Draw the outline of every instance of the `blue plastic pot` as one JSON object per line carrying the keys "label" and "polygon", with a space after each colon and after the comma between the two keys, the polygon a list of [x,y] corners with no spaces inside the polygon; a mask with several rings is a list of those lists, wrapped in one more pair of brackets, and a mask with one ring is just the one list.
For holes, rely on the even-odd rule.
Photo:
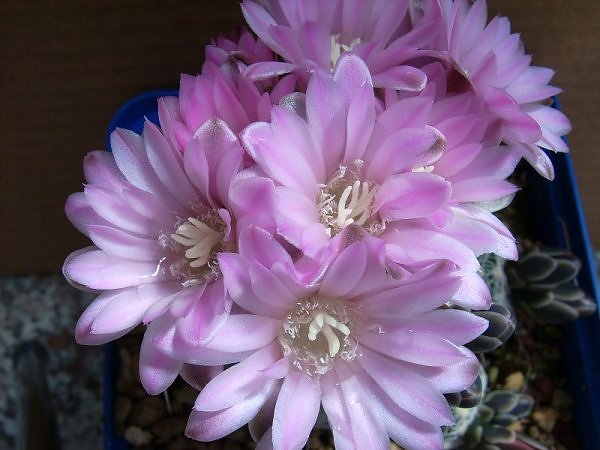
{"label": "blue plastic pot", "polygon": [[[524,218],[533,226],[540,241],[547,245],[567,248],[581,259],[582,268],[577,279],[581,288],[595,299],[600,298],[595,264],[570,156],[563,154],[552,154],[551,158],[555,168],[556,178],[552,183],[533,173],[529,176],[530,184],[520,195],[529,195],[531,208],[529,216]],[[578,320],[564,326],[564,338],[562,352],[563,363],[567,372],[569,389],[574,399],[574,412],[578,435],[584,450],[599,450],[600,442],[600,317],[597,313],[591,317]],[[118,127],[141,133],[145,118],[158,123],[157,98],[164,96],[176,96],[178,91],[152,91],[133,98],[119,109],[110,124],[108,134]],[[114,422],[115,387],[120,363],[113,346],[109,344],[105,346],[104,383],[105,450],[125,450],[129,448],[128,442],[116,436]]]}

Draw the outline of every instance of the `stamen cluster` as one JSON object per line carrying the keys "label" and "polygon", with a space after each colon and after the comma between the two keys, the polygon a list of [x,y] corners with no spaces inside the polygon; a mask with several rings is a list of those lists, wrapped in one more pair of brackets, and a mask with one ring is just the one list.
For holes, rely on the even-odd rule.
{"label": "stamen cluster", "polygon": [[375,184],[360,179],[360,166],[363,161],[355,161],[356,170],[351,171],[342,165],[329,183],[320,186],[317,201],[321,222],[326,226],[328,235],[333,236],[350,224],[358,224],[373,233],[381,231],[381,225],[373,211],[374,198],[378,188]]}
{"label": "stamen cluster", "polygon": [[333,360],[338,357],[346,361],[352,361],[355,356],[357,342],[350,331],[354,325],[351,314],[344,305],[332,300],[322,299],[315,297],[300,302],[287,316],[283,323],[279,338],[285,354],[291,359],[294,366],[311,376],[324,374],[332,368]]}

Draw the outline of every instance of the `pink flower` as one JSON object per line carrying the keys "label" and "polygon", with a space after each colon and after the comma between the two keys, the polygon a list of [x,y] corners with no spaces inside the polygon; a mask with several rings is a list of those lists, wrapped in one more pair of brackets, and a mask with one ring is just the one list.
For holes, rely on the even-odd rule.
{"label": "pink flower", "polygon": [[[473,114],[454,126],[445,111],[448,105],[436,107],[437,121],[458,144],[443,165],[454,179],[456,188],[445,178],[435,172],[436,165],[447,153],[448,141],[440,131],[428,124],[433,101],[429,98],[411,98],[400,101],[377,116],[377,106],[368,69],[356,55],[348,53],[339,58],[334,74],[317,73],[311,78],[306,95],[306,112],[274,106],[270,123],[253,123],[242,132],[242,142],[260,169],[277,183],[277,218],[278,232],[307,255],[316,257],[326,248],[330,239],[350,224],[356,224],[385,241],[388,255],[395,262],[411,266],[442,259],[450,260],[472,275],[478,268],[476,255],[491,251],[512,258],[516,256],[514,240],[506,228],[488,211],[474,203],[503,197],[515,191],[515,187],[490,172],[499,169],[486,161],[474,162],[470,170],[471,182],[462,183],[457,165],[463,156],[471,161],[483,147],[480,143],[460,147],[458,135],[464,135],[464,127],[477,128],[480,122]],[[464,306],[485,308],[488,300],[468,300]],[[479,281],[472,281],[479,284],[478,291],[485,292]]]}
{"label": "pink flower", "polygon": [[[183,156],[172,147],[158,128],[147,121],[142,136],[120,129],[111,135],[112,154],[100,151],[90,153],[85,159],[84,168],[87,181],[84,192],[72,194],[67,201],[66,210],[69,219],[94,242],[94,246],[75,252],[66,261],[62,271],[71,282],[96,291],[103,291],[81,316],[76,327],[76,339],[83,344],[101,344],[120,337],[142,322],[147,323],[167,313],[178,319],[172,323],[186,344],[197,346],[211,336],[224,321],[231,307],[231,301],[223,287],[222,272],[217,260],[218,252],[236,250],[236,227],[243,226],[245,219],[269,228],[272,213],[259,217],[245,198],[254,198],[255,203],[272,201],[272,186],[268,180],[251,179],[232,181],[242,166],[243,151],[231,129],[221,120],[209,120],[200,127],[187,145]],[[182,363],[165,360],[158,364],[154,353],[143,352],[141,364],[161,368],[177,366],[173,379]],[[164,379],[150,374],[144,384],[151,393],[166,387]]]}
{"label": "pink flower", "polygon": [[284,0],[270,0],[259,2],[245,0],[242,6],[245,18],[252,29],[270,48],[282,57],[284,61],[259,62],[249,66],[247,75],[257,80],[293,71],[306,81],[309,72],[319,68],[331,71],[342,53],[351,50],[365,61],[372,74],[375,86],[410,91],[421,91],[427,81],[425,75],[417,68],[406,63],[422,54],[418,50],[439,32],[438,17],[430,18],[432,14],[425,15],[426,20],[421,20],[423,13],[408,0],[379,0],[363,2],[335,0],[329,1],[311,0],[300,2]]}
{"label": "pink flower", "polygon": [[[244,311],[230,316],[211,342],[194,356],[194,364],[238,363],[215,377],[199,394],[186,430],[188,436],[201,441],[215,440],[250,422],[251,431],[261,449],[299,449],[303,447],[322,407],[327,415],[337,449],[389,449],[389,437],[407,449],[442,449],[443,441],[440,426],[452,423],[453,419],[443,393],[459,391],[472,383],[478,373],[478,360],[464,345],[485,330],[487,322],[471,313],[442,307],[456,291],[460,283],[451,264],[444,262],[431,265],[401,280],[393,279],[386,270],[384,244],[366,234],[360,227],[350,226],[335,238],[336,255],[319,278],[309,283],[301,281],[288,254],[270,234],[258,228],[247,228],[240,234],[240,254],[221,253],[218,258],[224,273],[225,284],[233,299]],[[162,336],[162,350],[178,352],[169,336]]]}
{"label": "pink flower", "polygon": [[273,61],[275,55],[260,39],[256,39],[248,29],[243,27],[240,32],[230,37],[224,36],[220,36],[205,48],[205,58],[207,62],[218,66],[225,72],[235,77],[246,69],[250,65],[259,62]]}
{"label": "pink flower", "polygon": [[164,134],[173,147],[182,152],[199,128],[208,120],[217,118],[225,122],[230,129],[236,134],[252,122],[268,119],[271,106],[295,90],[296,78],[293,74],[280,79],[274,78],[268,81],[255,82],[241,75],[248,64],[258,61],[269,60],[274,56],[270,50],[244,30],[237,42],[222,37],[206,49],[206,59],[200,75],[194,76],[185,74],[181,75],[178,97],[164,97],[159,99],[158,106],[159,120]]}
{"label": "pink flower", "polygon": [[497,16],[486,26],[487,12],[485,0],[479,0],[472,4],[466,0],[442,0],[442,5],[446,29],[445,39],[437,45],[443,59],[448,57],[456,73],[452,78],[466,78],[477,94],[481,95],[490,110],[501,119],[504,126],[502,135],[504,140],[519,150],[522,156],[544,177],[552,179],[554,174],[552,165],[548,157],[539,147],[559,152],[568,152],[568,147],[560,137],[570,132],[570,123],[562,113],[546,105],[549,98],[559,93],[561,89],[548,85],[554,71],[542,67],[530,66],[531,57],[526,55],[519,34],[510,34],[510,24],[507,18]]}

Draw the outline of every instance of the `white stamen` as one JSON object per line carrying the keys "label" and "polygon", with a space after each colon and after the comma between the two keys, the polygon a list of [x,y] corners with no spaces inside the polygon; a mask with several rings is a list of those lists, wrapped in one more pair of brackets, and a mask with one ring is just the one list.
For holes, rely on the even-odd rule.
{"label": "white stamen", "polygon": [[[364,225],[371,215],[371,205],[377,189],[370,189],[369,182],[357,180],[352,185],[345,188],[338,202],[337,215],[335,222],[336,226],[340,229],[355,222],[359,225]],[[351,201],[347,204],[349,196]]]}
{"label": "white stamen", "polygon": [[339,34],[337,35],[332,35],[330,38],[330,58],[332,69],[336,64],[341,54],[347,51],[351,51],[355,46],[361,43],[361,38],[356,38],[349,43],[351,44],[342,44],[339,42],[340,36]]}
{"label": "white stamen", "polygon": [[424,166],[413,168],[411,171],[414,173],[424,172],[425,173],[430,173],[434,170],[434,166],[432,165],[427,165],[429,166]]}
{"label": "white stamen", "polygon": [[340,339],[333,330],[336,329],[346,336],[350,335],[350,329],[345,324],[338,322],[335,318],[324,312],[319,312],[314,317],[310,324],[307,336],[310,341],[315,341],[319,333],[322,332],[327,341],[329,354],[332,358],[336,356],[341,347]]}
{"label": "white stamen", "polygon": [[223,240],[224,232],[218,232],[196,218],[191,217],[178,227],[175,233],[171,234],[171,239],[176,242],[188,248],[185,252],[186,258],[191,259],[190,267],[195,268],[202,267],[208,263],[212,249],[217,244]]}

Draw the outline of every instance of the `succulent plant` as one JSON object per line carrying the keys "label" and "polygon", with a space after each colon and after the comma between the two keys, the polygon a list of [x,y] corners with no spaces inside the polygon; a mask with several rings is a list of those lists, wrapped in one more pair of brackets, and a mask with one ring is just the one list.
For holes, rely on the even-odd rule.
{"label": "succulent plant", "polygon": [[485,332],[467,345],[470,350],[477,353],[485,353],[490,352],[498,348],[511,337],[515,329],[516,322],[514,313],[510,299],[510,291],[507,279],[504,270],[506,260],[494,254],[484,254],[479,259],[482,269],[482,276],[490,290],[492,298],[492,305],[489,310],[481,311],[474,311],[474,313],[488,320],[489,326]]}
{"label": "succulent plant", "polygon": [[563,250],[543,247],[534,247],[520,257],[519,261],[508,264],[506,270],[513,300],[519,302],[539,323],[561,323],[588,316],[596,311],[596,302],[585,294],[577,285],[576,278],[581,266],[580,260],[575,256]]}
{"label": "succulent plant", "polygon": [[[487,393],[479,406],[470,410],[459,408],[453,410],[458,423],[463,422],[463,430],[457,430],[457,435],[463,434],[458,442],[455,437],[453,443],[446,439],[446,449],[500,450],[514,448],[543,448],[529,438],[522,436],[516,431],[519,427],[519,422],[530,415],[534,404],[533,398],[526,394],[507,390],[495,390]],[[470,418],[470,423],[465,427],[466,416]]]}
{"label": "succulent plant", "polygon": [[460,392],[456,393],[445,394],[446,399],[451,406],[461,408],[472,408],[478,405],[481,401],[485,386],[484,380],[482,380],[482,369],[480,366],[480,373],[476,380],[466,389]]}

